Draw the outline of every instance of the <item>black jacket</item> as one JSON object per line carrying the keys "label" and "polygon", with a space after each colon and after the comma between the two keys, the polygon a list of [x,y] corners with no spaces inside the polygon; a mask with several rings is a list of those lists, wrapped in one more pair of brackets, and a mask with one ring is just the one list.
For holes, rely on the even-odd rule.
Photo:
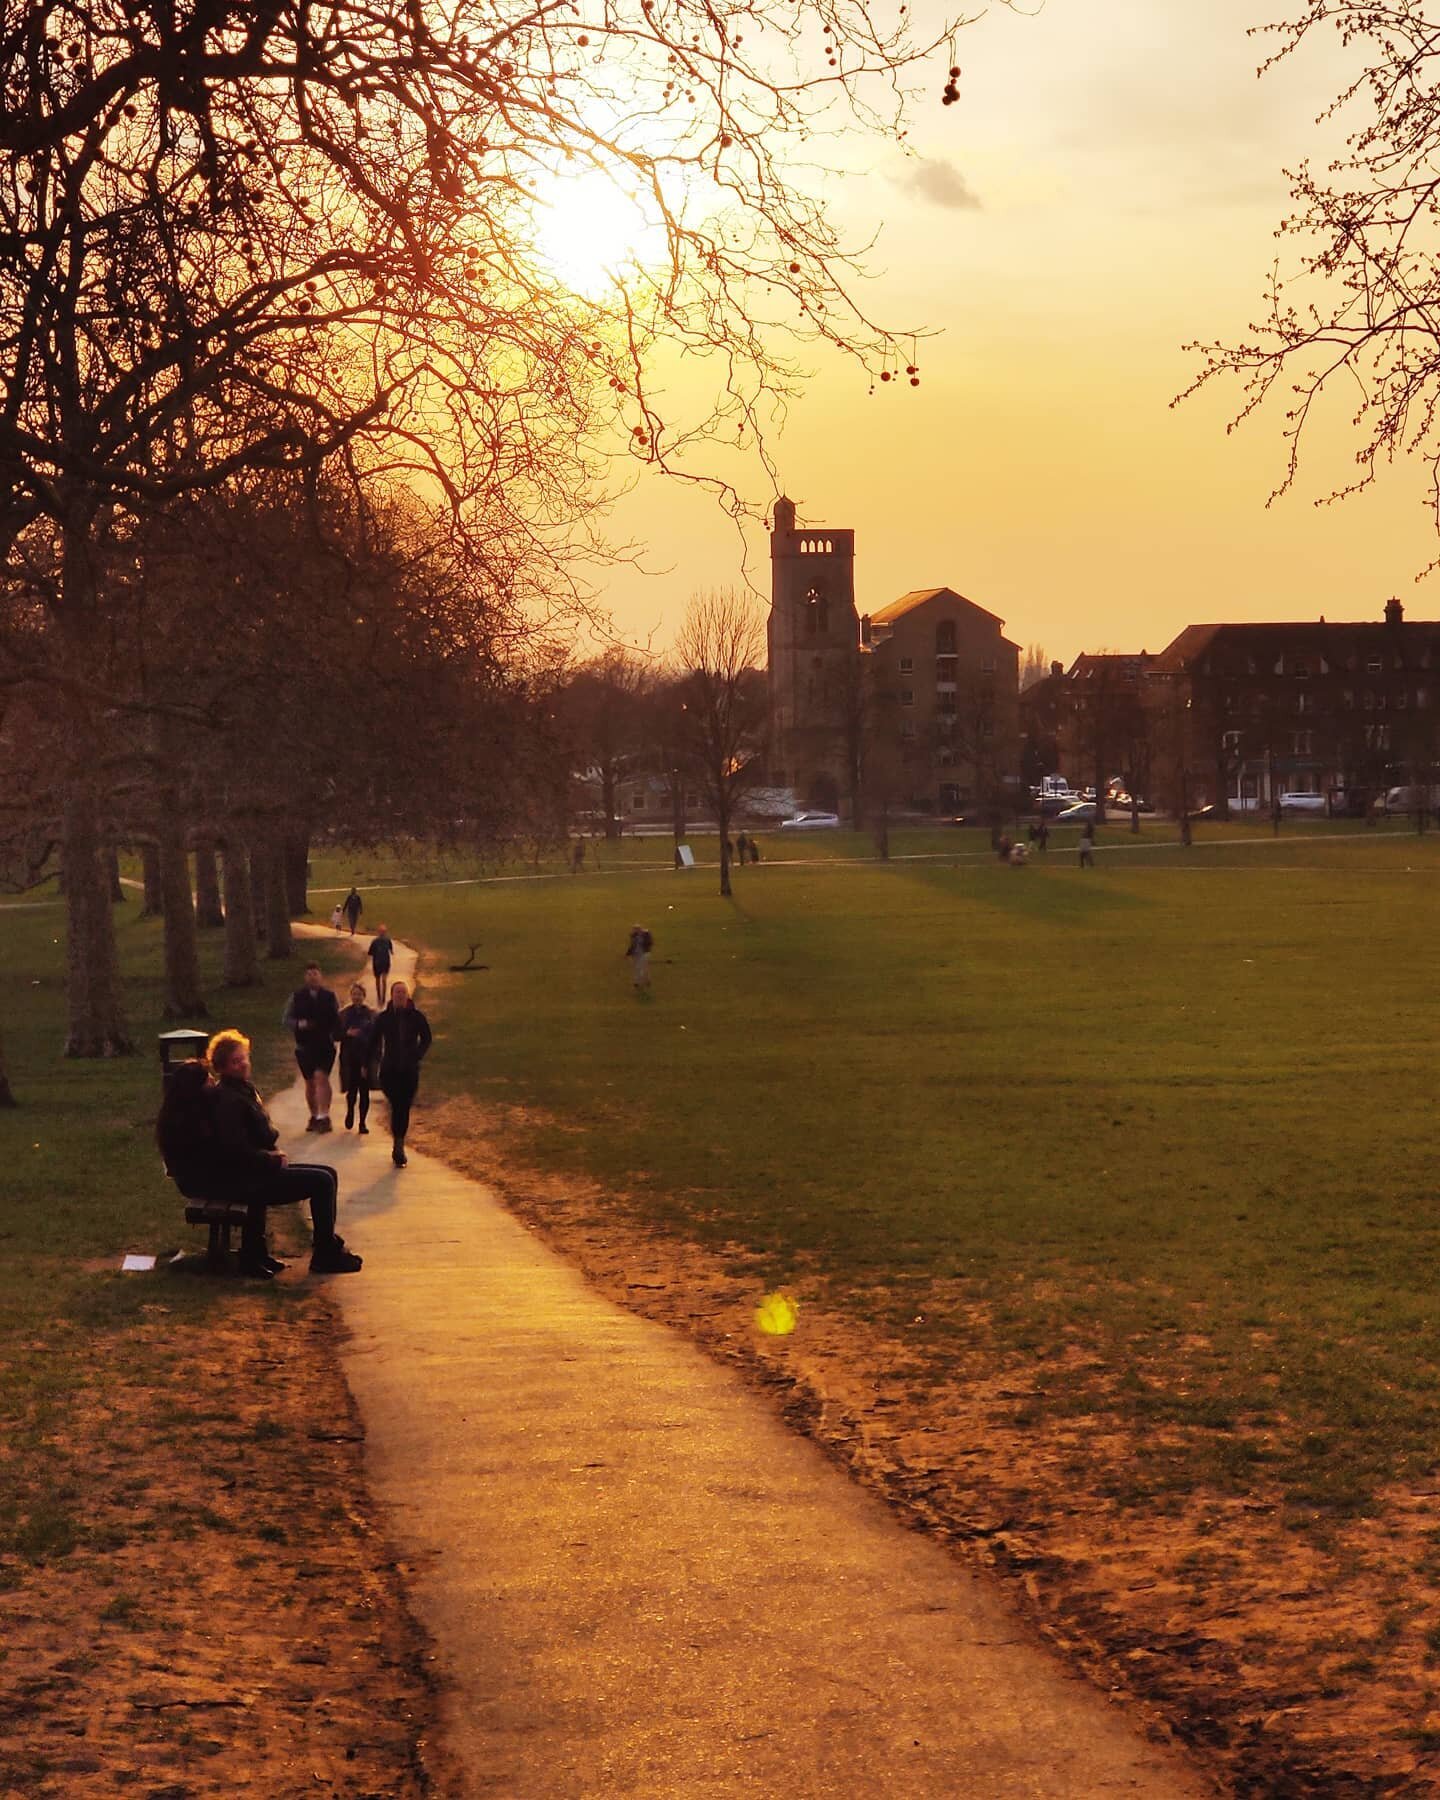
{"label": "black jacket", "polygon": [[371,1038],[372,1049],[379,1066],[379,1080],[382,1087],[388,1077],[418,1074],[419,1066],[432,1041],[431,1029],[424,1014],[411,1004],[399,1009],[391,1003],[377,1018]]}
{"label": "black jacket", "polygon": [[[376,1018],[375,1011],[362,1002],[347,1006],[338,1015],[335,1037],[339,1045],[339,1058],[342,1084],[365,1071],[371,1059],[373,1026]],[[350,1031],[358,1028],[358,1036],[349,1036]]]}
{"label": "black jacket", "polygon": [[[306,1046],[329,1043],[335,1039],[339,1010],[338,1001],[333,991],[323,987],[313,992],[306,986],[293,993],[286,1009],[283,1021],[292,1028],[296,1044]],[[300,1029],[301,1021],[308,1021],[308,1029]]]}
{"label": "black jacket", "polygon": [[254,1086],[235,1077],[225,1077],[216,1086],[212,1103],[219,1185],[230,1190],[254,1185],[274,1174],[276,1166],[267,1153],[274,1150],[279,1137]]}

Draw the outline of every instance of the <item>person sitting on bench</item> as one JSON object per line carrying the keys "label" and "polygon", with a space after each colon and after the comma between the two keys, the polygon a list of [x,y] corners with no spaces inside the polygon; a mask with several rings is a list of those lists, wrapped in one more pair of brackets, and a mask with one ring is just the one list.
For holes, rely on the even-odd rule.
{"label": "person sitting on bench", "polygon": [[[191,1058],[177,1066],[168,1075],[156,1124],[156,1138],[167,1172],[185,1198],[197,1202],[244,1201],[244,1191],[221,1161],[215,1124],[214,1105],[216,1090],[208,1062]],[[265,1236],[264,1207],[249,1211],[242,1232],[239,1262],[243,1272],[268,1279],[284,1266],[269,1256]]]}
{"label": "person sitting on bench", "polygon": [[[213,1112],[220,1177],[229,1190],[220,1196],[241,1198],[249,1204],[263,1244],[263,1221],[266,1208],[308,1200],[314,1229],[310,1270],[315,1273],[346,1273],[360,1270],[363,1259],[348,1250],[335,1229],[338,1201],[338,1179],[333,1167],[292,1163],[275,1148],[278,1136],[251,1081],[250,1042],[239,1030],[225,1030],[211,1038],[206,1056],[215,1078]],[[242,1270],[248,1261],[242,1252]],[[260,1273],[253,1265],[246,1272]]]}

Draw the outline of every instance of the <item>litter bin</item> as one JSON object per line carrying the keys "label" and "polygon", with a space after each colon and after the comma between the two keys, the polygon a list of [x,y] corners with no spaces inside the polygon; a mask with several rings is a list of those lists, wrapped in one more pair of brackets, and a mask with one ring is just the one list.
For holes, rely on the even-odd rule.
{"label": "litter bin", "polygon": [[167,1081],[173,1069],[187,1059],[203,1057],[209,1041],[208,1034],[188,1028],[183,1028],[159,1034],[158,1045],[162,1074],[162,1085]]}

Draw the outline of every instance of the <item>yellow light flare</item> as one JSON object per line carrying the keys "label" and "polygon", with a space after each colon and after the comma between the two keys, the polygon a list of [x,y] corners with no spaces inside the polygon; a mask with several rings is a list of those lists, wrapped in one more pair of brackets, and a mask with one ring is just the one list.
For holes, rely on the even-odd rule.
{"label": "yellow light flare", "polygon": [[607,293],[623,284],[628,270],[663,267],[670,255],[665,225],[653,198],[628,190],[600,170],[558,174],[541,182],[536,191],[536,242],[540,257],[561,283],[588,300],[603,300]]}
{"label": "yellow light flare", "polygon": [[798,1304],[788,1293],[776,1292],[766,1296],[755,1309],[755,1322],[759,1330],[767,1335],[790,1335],[795,1329],[798,1318]]}

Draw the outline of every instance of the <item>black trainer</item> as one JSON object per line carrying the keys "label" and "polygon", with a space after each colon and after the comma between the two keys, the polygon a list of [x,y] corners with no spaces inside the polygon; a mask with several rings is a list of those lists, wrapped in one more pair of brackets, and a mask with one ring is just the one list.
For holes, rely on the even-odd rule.
{"label": "black trainer", "polygon": [[358,1272],[363,1267],[363,1260],[359,1255],[347,1250],[339,1239],[317,1249],[311,1254],[310,1273],[321,1274]]}

